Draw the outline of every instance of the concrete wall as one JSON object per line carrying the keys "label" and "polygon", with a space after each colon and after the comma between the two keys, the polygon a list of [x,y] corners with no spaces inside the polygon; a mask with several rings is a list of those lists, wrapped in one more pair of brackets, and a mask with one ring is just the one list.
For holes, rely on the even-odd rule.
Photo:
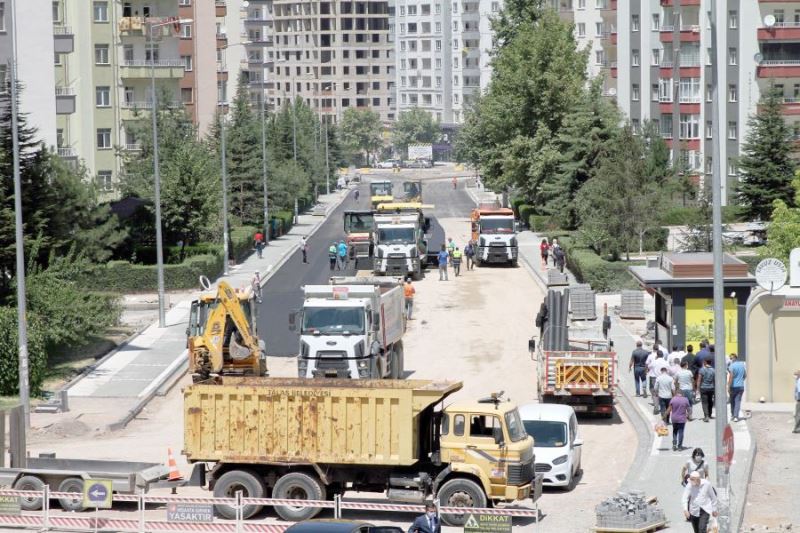
{"label": "concrete wall", "polygon": [[[800,306],[787,305],[787,301],[791,303],[800,303],[800,288],[792,288],[773,295],[759,289],[749,301],[747,309],[748,341],[748,378],[746,382],[747,396],[750,401],[756,401],[763,396],[766,401],[783,402],[793,402],[794,381],[793,372],[800,369],[800,352],[797,347],[800,343]],[[770,394],[769,312],[773,312],[774,351],[771,360],[772,394]]]}

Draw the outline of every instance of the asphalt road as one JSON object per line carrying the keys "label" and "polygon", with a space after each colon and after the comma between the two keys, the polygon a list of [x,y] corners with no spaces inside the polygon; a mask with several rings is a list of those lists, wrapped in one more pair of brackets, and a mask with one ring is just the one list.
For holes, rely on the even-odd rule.
{"label": "asphalt road", "polygon": [[[299,250],[271,277],[263,289],[263,299],[258,311],[258,331],[265,341],[267,354],[271,356],[295,356],[298,349],[298,333],[289,330],[288,317],[291,312],[300,308],[302,304],[302,286],[312,284],[327,284],[330,274],[327,250],[331,243],[344,238],[342,217],[345,210],[369,208],[369,177],[360,186],[360,200],[356,202],[352,193],[329,217],[309,240],[308,264],[303,264]],[[450,180],[427,180],[430,171],[413,175],[407,172],[399,176],[390,174],[373,174],[374,178],[388,178],[398,181],[396,187],[401,187],[399,183],[404,180],[418,178],[424,179],[423,198],[425,203],[434,205],[429,244],[430,249],[435,250],[447,240],[437,218],[463,217],[467,219],[473,203],[465,191],[463,182],[459,183],[458,190],[454,191]],[[355,275],[355,268],[336,272],[337,275]]]}

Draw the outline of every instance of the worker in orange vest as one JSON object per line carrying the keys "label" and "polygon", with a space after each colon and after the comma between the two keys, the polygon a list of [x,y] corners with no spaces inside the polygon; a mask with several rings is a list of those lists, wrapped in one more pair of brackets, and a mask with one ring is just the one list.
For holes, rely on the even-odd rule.
{"label": "worker in orange vest", "polygon": [[405,309],[406,320],[411,320],[412,316],[413,304],[415,292],[415,288],[413,287],[411,278],[409,276],[406,280],[404,287]]}

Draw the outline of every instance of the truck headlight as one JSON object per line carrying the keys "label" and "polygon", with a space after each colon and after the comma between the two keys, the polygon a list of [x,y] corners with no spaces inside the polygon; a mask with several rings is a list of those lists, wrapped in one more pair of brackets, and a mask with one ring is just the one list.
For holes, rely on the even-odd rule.
{"label": "truck headlight", "polygon": [[553,460],[552,463],[555,465],[559,465],[563,464],[568,460],[568,456],[566,455],[562,455]]}
{"label": "truck headlight", "polygon": [[359,360],[357,363],[358,370],[359,369],[367,369],[369,366],[369,361],[367,360]]}

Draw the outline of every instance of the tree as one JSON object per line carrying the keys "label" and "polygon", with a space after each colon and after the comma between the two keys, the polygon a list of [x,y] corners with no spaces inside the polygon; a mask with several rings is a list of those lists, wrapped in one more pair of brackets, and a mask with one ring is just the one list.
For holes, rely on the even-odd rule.
{"label": "tree", "polygon": [[794,191],[792,184],[796,166],[790,156],[792,150],[791,139],[791,131],[782,116],[782,92],[773,86],[761,99],[757,113],[748,121],[749,133],[742,147],[742,155],[738,162],[740,179],[737,190],[739,200],[743,207],[743,213],[751,219],[769,220],[775,200],[781,200],[788,206],[794,206]]}
{"label": "tree", "polygon": [[271,178],[270,185],[272,186],[270,194],[270,200],[275,208],[279,210],[289,211],[292,210],[295,198],[299,198],[308,194],[310,181],[306,172],[300,164],[290,159],[284,161],[276,162],[272,167],[270,173]]}
{"label": "tree", "polygon": [[[788,263],[790,251],[800,246],[800,207],[794,207],[783,200],[779,199],[774,202],[771,220],[767,228],[767,242],[760,254],[762,258],[774,257]],[[800,177],[796,177],[792,183],[795,193],[793,206],[800,205]]]}
{"label": "tree", "polygon": [[500,13],[491,20],[491,26],[494,33],[498,48],[503,46],[506,43],[512,42],[519,32],[521,27],[526,27],[537,22],[541,18],[544,8],[544,4],[542,0],[506,0]]}
{"label": "tree", "polygon": [[640,137],[635,136],[629,127],[625,127],[610,144],[608,153],[601,158],[595,175],[585,183],[576,196],[576,208],[581,227],[590,229],[590,237],[594,242],[598,253],[619,257],[623,252],[629,259],[629,254],[642,240],[647,232],[658,227],[661,190],[657,182],[647,171],[645,146]]}
{"label": "tree", "polygon": [[260,119],[253,111],[250,104],[248,83],[246,74],[242,72],[238,81],[237,91],[232,106],[231,120],[226,126],[226,145],[228,182],[231,194],[230,213],[243,224],[262,225],[263,201],[262,159]]}
{"label": "tree", "polygon": [[432,117],[430,113],[418,108],[413,108],[408,111],[401,112],[394,126],[392,134],[394,146],[402,153],[406,154],[409,145],[417,143],[433,143],[438,141],[441,135],[441,130],[439,125]]}
{"label": "tree", "polygon": [[368,163],[371,155],[378,151],[382,145],[382,134],[383,128],[379,114],[368,109],[351,108],[345,109],[338,127],[338,135],[346,160],[353,163],[362,161]]}

